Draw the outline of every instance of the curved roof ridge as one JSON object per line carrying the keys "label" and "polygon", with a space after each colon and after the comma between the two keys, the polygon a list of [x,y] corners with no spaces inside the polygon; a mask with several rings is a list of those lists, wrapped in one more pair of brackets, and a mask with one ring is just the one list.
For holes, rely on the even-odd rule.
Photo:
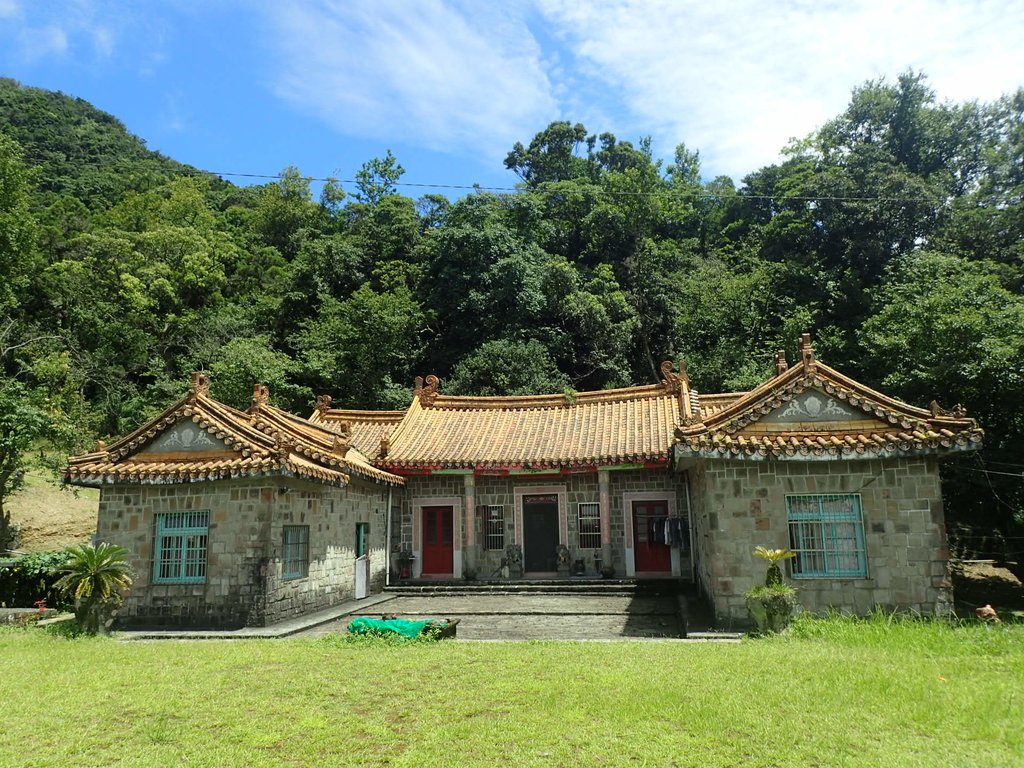
{"label": "curved roof ridge", "polygon": [[655,384],[611,389],[579,392],[569,395],[565,393],[554,393],[534,395],[502,396],[462,396],[438,394],[429,408],[453,410],[486,409],[495,409],[508,410],[571,407],[593,403],[619,402],[656,397],[679,397],[675,393],[668,391],[664,385]]}

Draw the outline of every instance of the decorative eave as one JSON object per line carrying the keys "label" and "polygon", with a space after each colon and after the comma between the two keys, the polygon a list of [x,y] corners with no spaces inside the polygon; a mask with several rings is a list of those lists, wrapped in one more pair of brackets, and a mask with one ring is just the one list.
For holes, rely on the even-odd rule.
{"label": "decorative eave", "polygon": [[[241,477],[274,476],[299,477],[333,485],[345,486],[353,474],[390,485],[402,485],[402,479],[374,467],[357,452],[349,453],[348,446],[337,433],[312,424],[269,405],[269,389],[261,384],[255,385],[251,408],[246,414],[209,398],[209,381],[205,374],[194,374],[188,395],[152,420],[107,448],[100,443],[97,451],[71,458],[63,473],[64,481],[70,484],[96,486],[112,483],[168,483],[197,482]],[[177,456],[148,455],[140,452],[166,430],[186,419],[216,439],[223,447],[211,452],[199,452]]]}
{"label": "decorative eave", "polygon": [[[808,333],[800,338],[800,363],[790,368],[781,350],[776,359],[776,376],[716,411],[702,421],[680,424],[675,433],[677,457],[729,458],[820,459],[874,457],[894,455],[936,455],[979,448],[984,434],[974,419],[967,418],[961,407],[946,411],[933,402],[929,410],[921,409],[887,396],[855,381],[817,360]],[[832,428],[825,422],[821,431],[808,431],[795,424],[793,430],[773,432],[753,431],[748,427],[813,387],[870,417],[862,430],[847,422]]]}
{"label": "decorative eave", "polygon": [[882,458],[896,456],[938,455],[979,449],[984,431],[976,427],[956,433],[945,429],[940,431],[886,432],[835,435],[831,434],[792,434],[747,436],[741,435],[704,434],[687,436],[676,445],[676,457],[760,460],[818,460]]}

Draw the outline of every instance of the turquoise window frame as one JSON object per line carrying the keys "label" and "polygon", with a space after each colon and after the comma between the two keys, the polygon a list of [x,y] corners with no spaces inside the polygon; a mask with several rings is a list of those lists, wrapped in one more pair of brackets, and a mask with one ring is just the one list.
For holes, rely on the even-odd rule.
{"label": "turquoise window frame", "polygon": [[830,578],[866,578],[868,574],[861,494],[803,494],[786,496],[787,517],[790,537],[790,547],[797,555],[791,561],[791,576],[795,579]]}
{"label": "turquoise window frame", "polygon": [[180,512],[157,513],[156,518],[156,527],[153,581],[158,584],[183,584],[205,583],[207,576],[207,566],[209,539],[209,520],[210,514],[208,510],[191,510]]}
{"label": "turquoise window frame", "polygon": [[304,578],[308,576],[309,562],[309,525],[287,525],[282,527],[282,579],[293,579]]}
{"label": "turquoise window frame", "polygon": [[359,557],[369,553],[370,522],[357,522],[355,530],[355,556]]}

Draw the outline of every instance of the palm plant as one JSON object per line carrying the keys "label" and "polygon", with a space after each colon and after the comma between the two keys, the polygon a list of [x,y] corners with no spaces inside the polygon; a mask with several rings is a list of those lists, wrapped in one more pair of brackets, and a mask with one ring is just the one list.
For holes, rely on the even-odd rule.
{"label": "palm plant", "polygon": [[764,585],[757,585],[745,593],[748,610],[760,634],[779,632],[787,627],[792,612],[796,606],[796,590],[783,582],[783,577],[779,564],[782,560],[796,556],[796,553],[788,549],[769,549],[759,545],[754,549],[753,554],[767,561],[768,565]]}
{"label": "palm plant", "polygon": [[765,579],[765,586],[770,586],[778,585],[783,583],[783,578],[779,564],[782,560],[795,557],[796,553],[788,549],[769,549],[762,546],[757,546],[753,551],[754,555],[763,559],[769,563]]}
{"label": "palm plant", "polygon": [[85,632],[92,634],[108,631],[115,612],[122,602],[122,593],[132,585],[132,570],[126,559],[128,552],[123,547],[105,543],[95,545],[79,545],[68,548],[68,561],[60,571],[64,574],[54,585],[74,601],[76,620]]}

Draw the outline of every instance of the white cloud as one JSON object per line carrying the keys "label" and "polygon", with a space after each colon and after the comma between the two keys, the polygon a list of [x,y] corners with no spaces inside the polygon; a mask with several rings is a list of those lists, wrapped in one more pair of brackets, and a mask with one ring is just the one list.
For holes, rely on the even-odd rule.
{"label": "white cloud", "polygon": [[0,0],[0,18],[15,18],[21,16],[21,10],[17,0]]}
{"label": "white cloud", "polygon": [[668,155],[680,140],[701,151],[706,173],[726,173],[739,177],[775,160],[789,138],[804,136],[844,109],[853,87],[881,75],[890,79],[909,68],[923,70],[941,98],[990,100],[1021,85],[1024,64],[1024,5],[993,0],[876,2],[872,0],[766,3],[760,0],[702,3],[665,0],[537,0],[539,9],[576,57],[578,66],[604,82],[629,111],[612,130],[632,136],[652,133],[659,151]]}
{"label": "white cloud", "polygon": [[89,30],[96,53],[102,57],[108,58],[114,53],[114,35],[111,29],[105,26],[97,26]]}
{"label": "white cloud", "polygon": [[25,28],[19,35],[19,43],[22,56],[26,61],[34,61],[53,56],[59,56],[65,54],[68,49],[68,35],[62,28],[55,25],[49,25],[41,27]]}
{"label": "white cloud", "polygon": [[305,4],[276,3],[271,9],[276,46],[282,55],[281,73],[271,85],[276,93],[307,111],[318,115],[343,133],[413,143],[454,154],[474,154],[488,160],[501,159],[515,140],[531,135],[559,113],[544,66],[540,47],[527,27],[521,4],[489,6],[471,1],[421,0],[415,3],[386,0],[321,0]]}

